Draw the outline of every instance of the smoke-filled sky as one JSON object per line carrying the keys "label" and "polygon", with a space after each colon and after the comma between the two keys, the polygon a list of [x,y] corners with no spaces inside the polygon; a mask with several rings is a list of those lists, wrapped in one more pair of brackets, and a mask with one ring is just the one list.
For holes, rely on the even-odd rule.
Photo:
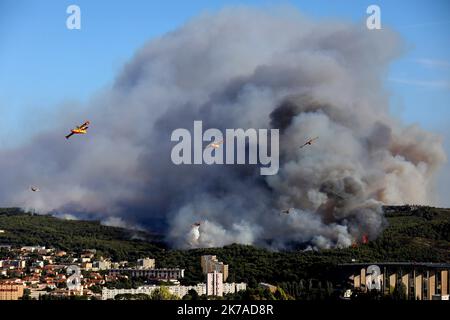
{"label": "smoke-filled sky", "polygon": [[[151,229],[164,228],[171,243],[178,247],[219,246],[235,242],[283,248],[293,243],[304,242],[322,248],[347,246],[364,234],[374,239],[384,226],[380,205],[406,203],[439,204],[436,177],[446,160],[442,136],[397,118],[387,81],[401,83],[411,79],[393,78],[389,76],[390,65],[409,51],[408,44],[399,33],[387,27],[376,31],[368,31],[364,24],[341,19],[318,19],[301,13],[292,7],[277,7],[270,10],[242,7],[201,14],[174,30],[148,41],[117,71],[112,84],[82,103],[64,101],[44,119],[53,126],[44,125],[20,143],[0,149],[0,203],[4,206],[21,206],[42,212],[96,217],[109,222],[137,225]],[[178,128],[192,129],[194,120],[202,120],[205,127],[220,128],[280,128],[280,169],[277,175],[262,177],[257,166],[175,166],[170,162],[171,132]],[[88,135],[65,140],[66,130],[88,119],[92,122]],[[317,135],[320,139],[311,147],[298,149],[306,139]],[[27,114],[33,126],[38,126],[44,116]],[[31,184],[40,186],[41,192],[32,194],[27,187]],[[285,208],[295,208],[288,214],[279,213]],[[197,220],[201,226],[190,227]]]}

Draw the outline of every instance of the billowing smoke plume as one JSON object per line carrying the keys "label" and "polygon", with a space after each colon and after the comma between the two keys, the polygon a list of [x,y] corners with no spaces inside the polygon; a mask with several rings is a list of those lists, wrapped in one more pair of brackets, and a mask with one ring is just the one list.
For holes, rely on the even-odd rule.
{"label": "billowing smoke plume", "polygon": [[[234,242],[283,248],[293,243],[305,242],[314,247],[345,247],[364,234],[374,239],[383,227],[381,204],[428,203],[434,200],[431,196],[433,176],[445,157],[439,138],[415,126],[404,126],[389,116],[388,95],[383,84],[389,63],[401,53],[402,45],[396,34],[386,29],[370,31],[361,24],[309,20],[290,9],[271,12],[240,8],[200,16],[175,31],[150,42],[127,64],[109,91],[96,98],[82,113],[74,111],[51,120],[58,127],[35,137],[24,147],[0,151],[0,200],[3,205],[23,206],[42,212],[82,215],[143,225],[149,228],[164,228],[171,243],[179,247],[220,246]],[[276,176],[260,176],[256,165],[173,165],[170,159],[172,130],[179,128],[192,129],[194,120],[202,120],[204,128],[280,128],[280,170]],[[70,127],[88,119],[92,122],[89,134],[66,141],[64,137]],[[299,148],[307,139],[316,136],[320,137],[311,147]],[[29,193],[29,184],[39,185],[41,193]],[[294,207],[288,214],[279,212]]]}

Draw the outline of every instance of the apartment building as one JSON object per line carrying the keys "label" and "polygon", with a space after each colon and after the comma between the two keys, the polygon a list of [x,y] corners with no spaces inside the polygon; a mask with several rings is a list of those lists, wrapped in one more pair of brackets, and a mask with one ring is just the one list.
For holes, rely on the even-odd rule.
{"label": "apartment building", "polygon": [[400,262],[385,262],[383,263],[360,263],[344,264],[340,265],[341,270],[348,275],[354,289],[365,291],[369,289],[375,289],[380,291],[384,294],[390,294],[401,287],[405,295],[405,299],[412,300],[441,300],[448,299],[450,293],[449,289],[450,287],[449,278],[450,264],[442,263],[422,263]]}
{"label": "apartment building", "polygon": [[184,269],[174,268],[149,269],[142,269],[126,268],[121,269],[109,269],[109,275],[111,276],[124,275],[128,275],[132,277],[144,277],[149,279],[162,280],[177,280],[184,277]]}
{"label": "apartment building", "polygon": [[0,300],[18,300],[23,297],[24,288],[23,284],[7,281],[4,281],[0,282]]}
{"label": "apartment building", "polygon": [[201,256],[201,265],[203,274],[207,275],[206,274],[214,272],[222,273],[224,282],[227,280],[228,276],[228,265],[227,265],[222,262],[218,261],[217,257],[214,255],[203,255],[205,256]]}

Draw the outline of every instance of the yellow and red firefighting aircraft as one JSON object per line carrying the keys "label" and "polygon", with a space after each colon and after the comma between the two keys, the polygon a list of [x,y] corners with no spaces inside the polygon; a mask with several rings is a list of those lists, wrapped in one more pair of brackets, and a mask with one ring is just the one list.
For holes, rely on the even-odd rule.
{"label": "yellow and red firefighting aircraft", "polygon": [[215,149],[221,148],[220,147],[220,145],[223,144],[223,140],[219,141],[215,141],[211,143],[207,146],[208,147],[206,148],[211,147]]}
{"label": "yellow and red firefighting aircraft", "polygon": [[91,122],[87,121],[81,125],[76,127],[76,128],[71,130],[71,133],[64,137],[67,139],[69,139],[72,135],[77,134],[86,134],[87,132],[88,126],[90,123]]}
{"label": "yellow and red firefighting aircraft", "polygon": [[310,139],[301,146],[299,147],[302,148],[308,145],[312,145],[313,142],[319,138],[320,137],[317,137]]}

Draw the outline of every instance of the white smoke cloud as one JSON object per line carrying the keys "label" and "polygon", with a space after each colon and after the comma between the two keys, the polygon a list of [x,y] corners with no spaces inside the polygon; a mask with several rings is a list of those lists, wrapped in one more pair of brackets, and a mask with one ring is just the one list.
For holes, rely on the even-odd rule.
{"label": "white smoke cloud", "polygon": [[101,224],[107,226],[123,228],[133,230],[143,230],[142,227],[136,226],[137,225],[132,225],[124,220],[120,217],[110,216],[101,221]]}
{"label": "white smoke cloud", "polygon": [[[197,17],[180,28],[146,44],[124,68],[109,91],[98,97],[79,115],[75,112],[50,120],[57,125],[55,129],[34,137],[30,143],[18,148],[0,151],[0,200],[3,204],[30,207],[42,212],[79,213],[93,215],[107,222],[165,228],[168,240],[176,247],[201,247],[220,246],[234,242],[283,248],[293,243],[307,242],[316,248],[346,247],[363,234],[375,238],[384,226],[381,204],[419,203],[424,204],[434,201],[431,192],[436,171],[446,159],[439,137],[416,126],[404,126],[389,115],[388,94],[382,87],[389,63],[402,53],[402,42],[390,29],[371,31],[358,24],[309,20],[290,8],[270,12],[248,8],[235,8]],[[192,128],[193,120],[203,120],[204,127],[225,128],[280,128],[280,170],[277,176],[261,177],[256,166],[175,166],[170,162],[171,132],[178,128]],[[73,125],[87,119],[91,121],[90,134],[65,141],[64,136]],[[38,183],[43,191],[34,195],[24,189],[32,181]],[[312,146],[300,149],[302,143],[314,136],[320,137]],[[296,208],[291,214],[280,214],[281,209]],[[195,221],[203,221],[199,227],[191,227]]]}

